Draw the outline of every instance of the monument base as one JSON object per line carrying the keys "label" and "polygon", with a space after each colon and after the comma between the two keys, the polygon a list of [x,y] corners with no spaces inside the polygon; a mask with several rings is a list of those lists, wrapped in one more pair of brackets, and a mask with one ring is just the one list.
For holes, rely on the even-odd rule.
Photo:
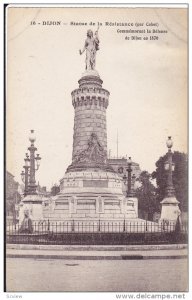
{"label": "monument base", "polygon": [[129,197],[124,199],[127,199],[127,213],[129,214],[129,218],[132,219],[137,219],[138,217],[138,199],[135,197]]}
{"label": "monument base", "polygon": [[133,218],[136,218],[136,215],[133,201],[125,197],[122,192],[122,179],[116,174],[118,173],[92,170],[85,171],[67,172],[61,182],[61,191],[59,194],[52,198],[52,209],[44,209],[44,218],[49,218],[49,220],[94,220],[121,220]]}
{"label": "monument base", "polygon": [[179,201],[175,198],[177,197],[167,197],[162,200],[164,201],[161,201],[162,207],[160,220],[159,221],[160,223],[164,221],[176,222],[178,217],[181,213],[181,212],[178,205],[179,203]]}
{"label": "monument base", "polygon": [[43,220],[43,203],[46,198],[44,196],[38,195],[26,195],[22,200],[20,204],[19,215],[19,224],[20,222],[20,225],[24,218],[24,214],[27,210],[29,216],[32,221],[39,221]]}

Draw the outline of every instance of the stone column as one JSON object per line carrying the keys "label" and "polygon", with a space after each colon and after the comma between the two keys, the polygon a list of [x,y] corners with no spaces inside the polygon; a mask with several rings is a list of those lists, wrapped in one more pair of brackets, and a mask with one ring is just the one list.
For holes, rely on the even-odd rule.
{"label": "stone column", "polygon": [[107,157],[107,142],[106,119],[106,111],[108,104],[109,92],[102,88],[102,81],[99,76],[94,76],[89,74],[87,71],[84,76],[79,80],[79,88],[74,90],[72,93],[72,103],[74,107],[75,112],[74,123],[73,146],[72,163],[73,166],[80,163],[86,162],[86,167],[88,163],[106,163]]}

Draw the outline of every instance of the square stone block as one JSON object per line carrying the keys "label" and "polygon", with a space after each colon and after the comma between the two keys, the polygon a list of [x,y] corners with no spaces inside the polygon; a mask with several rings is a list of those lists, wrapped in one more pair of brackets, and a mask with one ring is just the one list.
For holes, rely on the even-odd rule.
{"label": "square stone block", "polygon": [[105,210],[105,214],[118,214],[122,211],[119,209],[114,209],[116,210],[112,209],[108,209],[106,210],[105,208],[104,212]]}
{"label": "square stone block", "polygon": [[113,216],[115,220],[115,218],[120,219],[118,218],[124,219],[124,214],[114,214]]}
{"label": "square stone block", "polygon": [[104,214],[99,214],[101,219],[105,219],[103,218],[108,219],[113,219],[113,214],[112,213],[110,214],[102,213]]}
{"label": "square stone block", "polygon": [[79,214],[75,213],[77,214],[74,213],[72,215],[71,213],[71,218],[85,218],[86,214],[85,216],[85,213]]}
{"label": "square stone block", "polygon": [[61,221],[65,221],[66,219],[70,219],[71,218],[71,214],[68,212],[69,213],[64,214],[66,213],[60,214],[59,213],[59,217]]}
{"label": "square stone block", "polygon": [[69,208],[65,209],[67,208],[62,208],[64,209],[55,209],[55,212],[60,215],[63,214],[67,214],[69,212]]}
{"label": "square stone block", "polygon": [[89,205],[84,204],[80,204],[78,201],[77,209],[80,210],[89,209]]}
{"label": "square stone block", "polygon": [[114,210],[112,211],[117,210],[117,214],[118,213],[120,209],[119,205],[109,205],[105,204],[105,210],[107,213],[107,210]]}
{"label": "square stone block", "polygon": [[87,212],[86,217],[91,218],[99,218],[99,214],[92,213],[88,213]]}
{"label": "square stone block", "polygon": [[60,219],[60,214],[56,214],[54,211],[54,216],[53,216],[55,220],[56,218],[56,220]]}
{"label": "square stone block", "polygon": [[89,209],[79,209],[79,207],[76,211],[77,214],[84,214],[89,213]]}

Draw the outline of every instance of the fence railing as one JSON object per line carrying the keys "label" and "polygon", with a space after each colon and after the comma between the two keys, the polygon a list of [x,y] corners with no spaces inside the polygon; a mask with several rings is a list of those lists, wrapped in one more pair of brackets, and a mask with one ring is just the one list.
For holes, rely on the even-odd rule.
{"label": "fence railing", "polygon": [[7,223],[6,230],[7,243],[51,244],[145,244],[164,243],[187,242],[187,227],[183,225],[176,226],[175,223],[167,222],[161,224],[147,221],[139,222],[135,222],[126,220],[118,221],[105,220],[89,221],[84,221],[72,220],[61,222],[52,222],[48,220],[44,221],[33,221],[30,228],[24,228],[19,224],[13,224]]}
{"label": "fence railing", "polygon": [[[158,232],[158,233],[171,232],[175,231],[176,227],[175,223],[171,222],[167,223],[168,222],[162,223],[156,223],[148,221],[139,222],[127,221],[126,220],[122,221],[112,221],[108,220],[108,221],[104,220],[92,221],[83,221],[73,220],[61,222],[51,222],[48,220],[44,221],[33,221],[30,228],[24,228],[19,224],[15,224],[7,223],[6,230],[7,234],[19,234],[28,233],[32,234],[47,233],[53,232],[55,233],[78,232],[120,232],[135,233]],[[180,225],[179,231],[187,232],[187,225]]]}

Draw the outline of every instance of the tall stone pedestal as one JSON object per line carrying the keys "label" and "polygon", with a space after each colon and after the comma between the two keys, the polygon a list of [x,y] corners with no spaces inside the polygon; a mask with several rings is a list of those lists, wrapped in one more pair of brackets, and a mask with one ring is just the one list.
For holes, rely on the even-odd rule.
{"label": "tall stone pedestal", "polygon": [[127,210],[129,213],[130,218],[134,219],[138,218],[138,199],[135,197],[130,197],[126,198],[127,200],[127,206],[128,206]]}
{"label": "tall stone pedestal", "polygon": [[32,221],[42,221],[44,217],[43,216],[43,197],[40,195],[28,195],[21,201],[20,205],[19,214],[19,223],[21,224],[24,218],[24,212],[27,211],[29,216]]}
{"label": "tall stone pedestal", "polygon": [[129,201],[125,198],[122,192],[122,178],[115,173],[111,166],[107,164],[107,142],[106,119],[106,111],[109,102],[108,98],[110,93],[106,89],[102,88],[102,82],[96,70],[85,72],[79,82],[79,88],[72,91],[72,102],[75,111],[74,124],[73,145],[72,164],[68,167],[66,172],[60,183],[60,192],[53,200],[52,212],[49,212],[49,219],[60,220],[72,219],[76,220],[105,219],[112,219],[116,220],[130,218],[135,218],[134,205],[129,205]]}
{"label": "tall stone pedestal", "polygon": [[72,219],[76,220],[107,219],[107,220],[114,219],[114,220],[133,219],[137,218],[133,201],[125,198],[122,192],[122,181],[118,174],[111,172],[105,172],[101,170],[86,170],[88,171],[71,172],[67,172],[61,181],[62,191],[53,199],[54,203],[54,207],[52,211],[49,210],[49,215],[44,217],[54,220]]}
{"label": "tall stone pedestal", "polygon": [[174,195],[173,197],[168,197],[164,198],[161,202],[162,207],[161,214],[160,222],[167,221],[173,222],[173,223],[177,221],[178,216],[180,216],[181,212],[178,205],[179,203],[179,202]]}

